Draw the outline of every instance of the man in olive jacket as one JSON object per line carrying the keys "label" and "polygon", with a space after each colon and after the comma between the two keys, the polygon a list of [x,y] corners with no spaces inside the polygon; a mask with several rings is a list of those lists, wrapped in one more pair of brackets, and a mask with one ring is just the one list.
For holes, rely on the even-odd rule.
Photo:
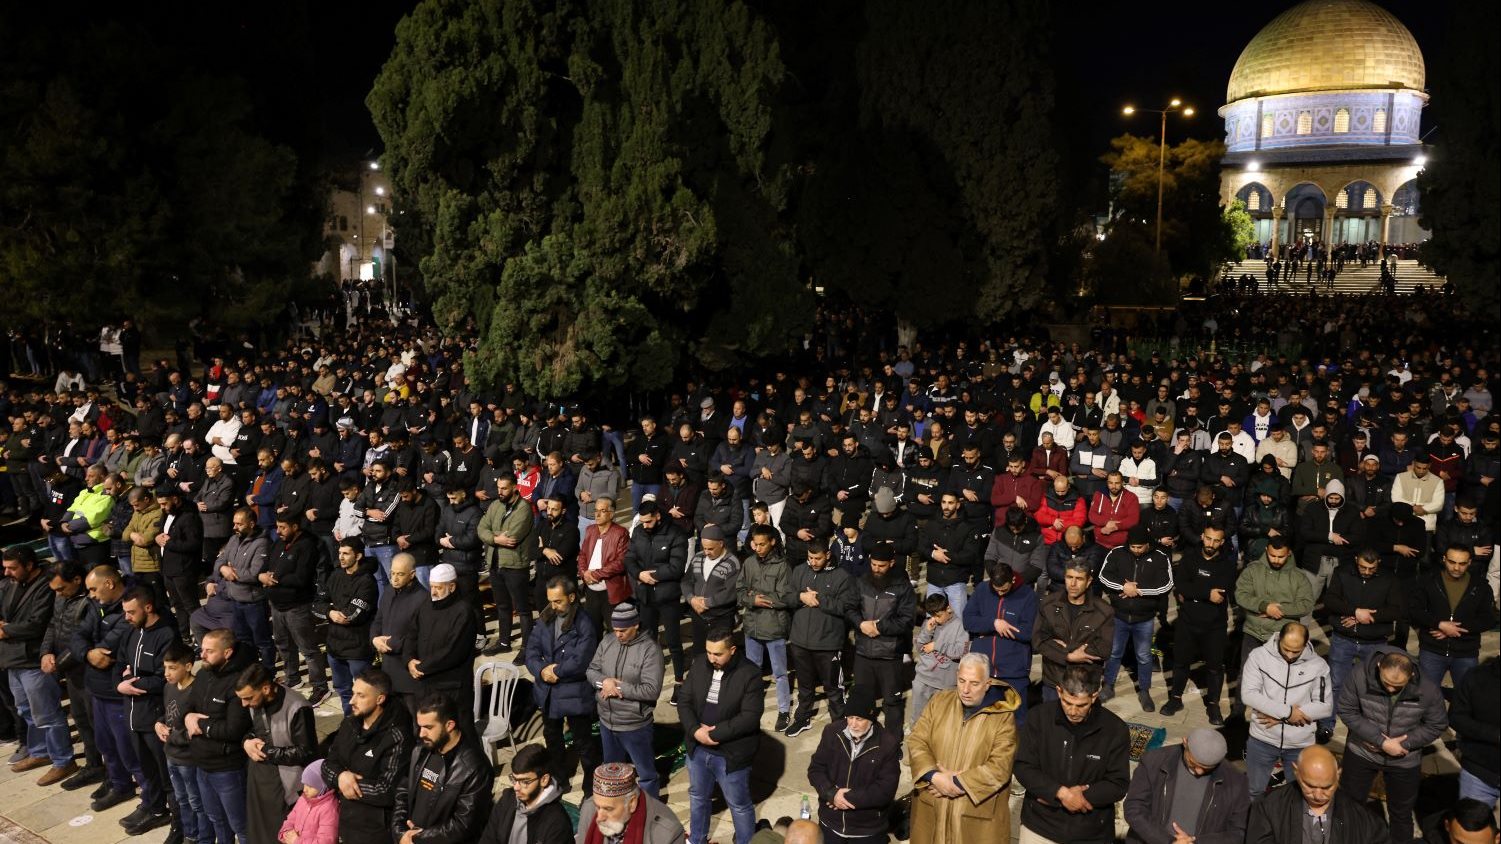
{"label": "man in olive jacket", "polygon": [[778,534],[770,525],[755,525],[749,534],[750,553],[742,565],[736,599],[742,611],[746,661],[759,668],[765,657],[769,657],[775,684],[778,713],[775,730],[782,732],[790,726],[791,688],[788,676],[787,645],[792,609],[796,604],[796,596],[791,592],[788,562],[781,552]]}
{"label": "man in olive jacket", "polygon": [[488,507],[478,523],[477,532],[480,543],[485,550],[485,562],[492,575],[492,590],[495,600],[498,625],[497,639],[483,650],[484,654],[493,656],[510,648],[512,611],[519,612],[523,649],[529,640],[532,624],[530,562],[537,553],[534,529],[535,523],[531,507],[518,491],[514,476],[503,473],[496,481],[497,497]]}

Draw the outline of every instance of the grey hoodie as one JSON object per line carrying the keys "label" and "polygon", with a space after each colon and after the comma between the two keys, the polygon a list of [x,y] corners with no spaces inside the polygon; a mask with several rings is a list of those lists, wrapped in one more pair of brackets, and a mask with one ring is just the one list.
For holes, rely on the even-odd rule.
{"label": "grey hoodie", "polygon": [[[917,651],[915,677],[928,685],[941,689],[953,688],[956,684],[959,660],[969,649],[969,635],[957,613],[946,623],[930,630],[925,622],[918,628],[914,641]],[[923,648],[930,641],[936,644],[932,653],[924,653]]]}
{"label": "grey hoodie", "polygon": [[586,673],[589,682],[597,691],[606,678],[616,678],[623,696],[596,700],[601,725],[613,731],[626,732],[650,726],[654,723],[654,708],[663,686],[664,666],[660,645],[644,632],[638,630],[636,637],[622,645],[612,632],[605,634],[595,651]]}

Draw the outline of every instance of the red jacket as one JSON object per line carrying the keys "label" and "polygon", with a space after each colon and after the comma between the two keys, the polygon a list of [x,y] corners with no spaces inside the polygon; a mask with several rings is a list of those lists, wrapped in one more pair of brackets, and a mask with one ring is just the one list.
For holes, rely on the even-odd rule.
{"label": "red jacket", "polygon": [[[1112,501],[1106,492],[1095,493],[1089,509],[1088,520],[1094,528],[1095,542],[1104,549],[1112,549],[1126,543],[1128,531],[1140,521],[1140,506],[1139,499],[1129,491],[1123,490],[1117,500]],[[1102,528],[1111,520],[1117,521],[1117,529],[1108,535],[1101,532]]]}
{"label": "red jacket", "polygon": [[1034,449],[1028,468],[1030,474],[1039,479],[1048,478],[1047,470],[1051,469],[1067,476],[1069,455],[1067,450],[1055,445],[1049,452],[1040,447]]}
{"label": "red jacket", "polygon": [[[1082,496],[1071,496],[1074,506],[1068,509],[1056,509],[1051,502],[1045,500],[1042,506],[1035,512],[1035,517],[1040,527],[1045,543],[1049,545],[1057,543],[1062,537],[1064,531],[1071,526],[1083,526],[1086,522],[1086,503]],[[1061,517],[1063,529],[1055,529],[1052,524]]]}
{"label": "red jacket", "polygon": [[[594,523],[588,526],[583,537],[578,557],[577,566],[581,580],[588,569],[597,542],[603,541],[601,572],[605,580],[608,602],[613,605],[627,600],[631,593],[631,586],[627,581],[624,560],[629,541],[629,532],[623,527],[612,522],[601,540],[598,526]],[[582,588],[589,588],[587,584],[582,584]]]}
{"label": "red jacket", "polygon": [[991,501],[996,503],[994,525],[999,526],[1004,523],[1006,511],[1014,505],[1015,498],[1019,496],[1027,502],[1026,512],[1030,515],[1035,513],[1042,503],[1044,496],[1044,488],[1042,482],[1035,476],[1025,472],[1019,479],[1004,471],[996,476],[993,486]]}

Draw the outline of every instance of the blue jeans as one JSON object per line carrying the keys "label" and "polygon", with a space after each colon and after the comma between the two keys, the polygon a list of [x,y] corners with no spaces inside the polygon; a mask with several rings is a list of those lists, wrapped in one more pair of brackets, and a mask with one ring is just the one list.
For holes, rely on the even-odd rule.
{"label": "blue jeans", "polygon": [[1494,811],[1501,797],[1501,790],[1489,785],[1461,767],[1459,782],[1459,797],[1478,800],[1490,807]]}
{"label": "blue jeans", "polygon": [[965,605],[967,601],[967,583],[959,582],[948,586],[940,587],[931,584],[927,584],[925,595],[944,594],[948,599],[950,608],[956,616],[962,618]]}
{"label": "blue jeans", "polygon": [[69,727],[61,705],[61,688],[55,677],[36,668],[9,669],[9,684],[18,711],[26,727],[24,742],[29,756],[33,758],[50,758],[54,767],[65,767],[73,761],[73,751]]}
{"label": "blue jeans", "polygon": [[775,684],[778,712],[783,713],[791,711],[791,688],[787,673],[787,643],[785,639],[777,639],[764,641],[745,636],[746,658],[751,664],[760,668],[764,655],[769,654],[772,672]]}
{"label": "blue jeans", "polygon": [[277,654],[271,623],[268,614],[268,603],[264,601],[252,602],[231,601],[233,620],[232,631],[237,641],[254,644],[259,654],[261,662],[274,676]]}
{"label": "blue jeans", "polygon": [[1430,681],[1436,686],[1441,688],[1445,673],[1451,676],[1454,687],[1458,688],[1469,671],[1478,665],[1478,657],[1449,657],[1426,650],[1420,650],[1419,657],[1420,672],[1423,679]]}
{"label": "blue jeans", "polygon": [[1028,676],[1010,677],[1001,676],[997,678],[1013,688],[1020,697],[1020,704],[1014,715],[1018,730],[1025,724],[1028,708],[1028,694],[1030,680]]}
{"label": "blue jeans", "polygon": [[367,546],[366,550],[367,556],[375,558],[377,565],[375,573],[378,590],[378,597],[383,597],[389,586],[389,577],[393,558],[400,549],[394,544],[387,544]]}
{"label": "blue jeans", "polygon": [[718,785],[730,809],[734,827],[734,844],[748,844],[755,832],[756,816],[750,790],[750,767],[728,773],[726,758],[696,746],[688,756],[691,837],[690,844],[704,844],[708,841],[711,813],[711,800],[714,787]]}
{"label": "blue jeans", "polygon": [[1277,760],[1281,759],[1286,777],[1286,781],[1290,784],[1296,781],[1293,766],[1303,748],[1278,748],[1253,737],[1247,739],[1245,754],[1245,760],[1251,800],[1257,800],[1265,793],[1270,776]]}
{"label": "blue jeans", "polygon": [[604,762],[631,762],[637,771],[639,785],[642,791],[654,797],[659,797],[659,780],[655,763],[653,740],[653,728],[649,726],[629,731],[614,731],[601,724],[602,756]]}
{"label": "blue jeans", "polygon": [[650,494],[654,496],[660,494],[661,484],[649,484],[635,483],[631,485],[632,502],[634,511],[639,511],[641,502],[645,495]]}
{"label": "blue jeans", "polygon": [[55,560],[60,562],[76,560],[77,556],[69,536],[59,533],[49,533],[47,537],[49,548]]}
{"label": "blue jeans", "polygon": [[352,680],[371,665],[369,660],[346,659],[330,655],[328,659],[329,666],[332,677],[332,686],[339,697],[346,717],[350,714],[350,703],[352,696]]}
{"label": "blue jeans", "polygon": [[1113,690],[1128,640],[1133,641],[1138,669],[1137,677],[1139,688],[1144,692],[1150,688],[1153,669],[1151,646],[1155,620],[1151,619],[1134,623],[1126,622],[1117,617],[1115,621],[1115,628],[1111,654],[1105,665],[1104,672],[1104,686]]}
{"label": "blue jeans", "polygon": [[113,790],[123,794],[130,794],[137,783],[144,791],[145,785],[144,773],[131,741],[127,710],[123,700],[94,696],[92,700],[95,740],[105,765],[107,780]]}
{"label": "blue jeans", "polygon": [[197,769],[191,766],[181,765],[168,762],[168,771],[172,788],[175,795],[179,812],[182,835],[186,839],[194,841],[203,841],[213,830],[212,822],[204,810],[200,795]]}
{"label": "blue jeans", "polygon": [[[1364,642],[1342,635],[1331,635],[1328,663],[1330,668],[1333,699],[1337,705],[1343,685],[1357,659],[1363,662],[1369,659],[1371,655],[1382,642]],[[1335,716],[1332,714],[1318,722],[1320,728],[1331,730],[1335,727]]]}
{"label": "blue jeans", "polygon": [[[221,772],[211,772],[200,769],[196,770],[202,808],[209,818],[217,844],[244,844],[247,840],[246,813],[246,775],[243,767]],[[205,833],[201,833],[198,844],[206,844],[209,836]]]}

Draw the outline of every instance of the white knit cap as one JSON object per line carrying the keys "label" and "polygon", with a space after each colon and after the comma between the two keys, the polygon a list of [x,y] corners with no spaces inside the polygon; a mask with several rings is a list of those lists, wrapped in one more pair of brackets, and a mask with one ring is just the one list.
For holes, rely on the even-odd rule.
{"label": "white knit cap", "polygon": [[456,581],[457,574],[455,568],[450,564],[444,563],[436,566],[432,569],[429,578],[430,582],[436,584],[451,583]]}

